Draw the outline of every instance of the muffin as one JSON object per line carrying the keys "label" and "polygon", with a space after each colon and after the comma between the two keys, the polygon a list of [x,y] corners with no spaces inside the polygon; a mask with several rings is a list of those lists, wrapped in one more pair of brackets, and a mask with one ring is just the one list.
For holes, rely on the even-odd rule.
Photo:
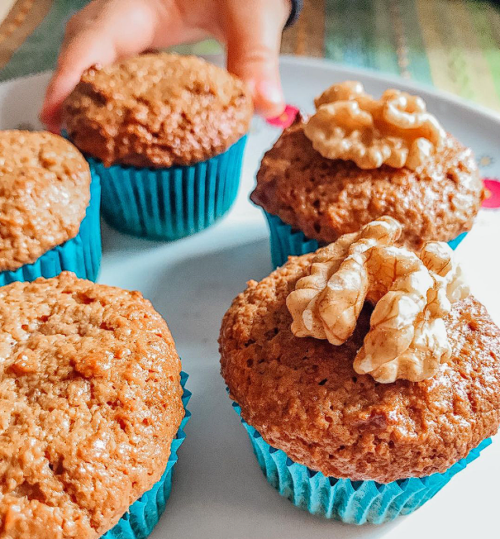
{"label": "muffin", "polygon": [[251,95],[242,82],[226,71],[195,57],[160,53],[137,56],[106,67],[92,67],[84,73],[79,83],[64,104],[63,120],[70,138],[89,158],[90,166],[101,178],[103,215],[108,223],[118,229],[135,235],[168,240],[178,239],[204,229],[229,210],[236,197],[241,173],[242,157],[253,110]]}
{"label": "muffin", "polygon": [[98,274],[101,258],[101,243],[99,213],[100,201],[100,187],[98,178],[91,179],[88,165],[82,155],[72,144],[60,137],[47,132],[12,131],[0,131],[0,286],[15,281],[30,281],[42,276],[50,278],[65,270],[74,271],[79,277],[95,280]]}
{"label": "muffin", "polygon": [[241,414],[260,465],[270,483],[297,506],[316,514],[354,524],[383,523],[414,511],[433,496],[488,445],[500,422],[500,331],[481,304],[470,295],[448,245],[441,242],[428,242],[419,254],[395,244],[405,227],[391,218],[384,217],[316,252],[293,258],[260,282],[249,281],[247,290],[236,298],[222,321],[220,344],[222,373],[237,411]]}
{"label": "muffin", "polygon": [[387,90],[379,100],[365,93],[361,84],[356,82],[346,82],[331,87],[315,101],[317,112],[309,119],[299,115],[291,126],[284,131],[272,149],[265,154],[257,178],[257,185],[251,196],[252,201],[263,208],[270,227],[273,264],[278,266],[286,262],[288,256],[304,254],[334,241],[343,234],[359,231],[360,227],[383,215],[391,215],[403,225],[402,244],[414,250],[419,250],[427,240],[446,241],[454,249],[470,229],[483,199],[483,186],[472,152],[444,130],[433,115],[427,112],[425,103],[418,97],[394,90]]}
{"label": "muffin", "polygon": [[181,430],[186,418],[182,402],[188,398],[181,385],[180,361],[167,325],[149,302],[139,294],[78,279],[72,273],[64,272],[55,278],[13,283],[0,289],[0,347],[3,351],[2,378],[0,382],[2,435],[0,445],[1,462],[0,527],[3,537],[39,539],[50,537],[87,539],[94,538],[144,538],[149,534],[161,515],[170,490],[172,466],[177,459],[176,452],[184,436]]}

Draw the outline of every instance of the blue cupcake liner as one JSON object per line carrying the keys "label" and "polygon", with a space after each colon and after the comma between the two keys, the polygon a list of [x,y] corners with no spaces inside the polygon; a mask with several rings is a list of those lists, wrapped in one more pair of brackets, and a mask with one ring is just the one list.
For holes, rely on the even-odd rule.
{"label": "blue cupcake liner", "polygon": [[456,249],[458,246],[464,239],[468,233],[469,232],[464,232],[462,233],[454,239],[448,242],[448,245],[452,248],[450,249],[456,250]]}
{"label": "blue cupcake liner", "polygon": [[165,472],[157,483],[130,507],[128,512],[124,514],[117,524],[100,539],[144,539],[150,535],[162,516],[171,492],[173,468],[178,459],[177,451],[183,442],[186,436],[184,428],[192,414],[186,409],[192,393],[184,387],[189,376],[181,371],[181,383],[183,390],[182,402],[185,410],[185,414],[175,438],[171,445],[171,451]]}
{"label": "blue cupcake liner", "polygon": [[93,174],[90,189],[90,202],[78,233],[75,237],[58,246],[46,252],[33,263],[24,265],[14,271],[6,271],[0,272],[0,287],[16,281],[32,281],[40,277],[50,278],[58,275],[63,271],[71,271],[81,278],[96,281],[100,268],[101,258],[100,202],[101,190],[99,177]]}
{"label": "blue cupcake liner", "polygon": [[175,166],[168,168],[140,168],[131,166],[113,165],[107,168],[101,161],[88,157],[90,167],[102,178],[102,211],[104,219],[113,227],[123,232],[137,236],[171,241],[194,234],[210,226],[230,209],[236,198],[240,181],[243,155],[247,137],[244,136],[223,153],[191,166]]}
{"label": "blue cupcake liner", "polygon": [[387,484],[381,484],[374,481],[355,481],[326,477],[320,472],[314,471],[303,465],[294,462],[282,451],[267,444],[258,431],[246,423],[241,416],[241,409],[237,403],[233,402],[233,407],[238,414],[248,434],[255,454],[261,468],[269,483],[296,506],[313,514],[355,525],[370,524],[381,524],[389,522],[400,516],[411,514],[437,494],[453,477],[470,463],[479,457],[481,451],[491,444],[491,439],[486,439],[465,458],[458,462],[442,474],[434,474],[428,477],[403,479]]}
{"label": "blue cupcake liner", "polygon": [[[287,262],[289,256],[298,256],[315,251],[323,245],[316,240],[307,238],[302,231],[293,229],[291,226],[285,223],[277,216],[268,213],[264,211],[270,231],[271,242],[271,251],[272,263],[274,268],[281,266]],[[467,234],[466,231],[447,243],[454,251],[460,243],[461,243]]]}

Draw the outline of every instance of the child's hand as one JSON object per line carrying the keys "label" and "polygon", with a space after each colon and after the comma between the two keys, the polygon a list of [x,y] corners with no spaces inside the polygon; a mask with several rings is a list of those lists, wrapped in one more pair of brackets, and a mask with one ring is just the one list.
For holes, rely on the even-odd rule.
{"label": "child's hand", "polygon": [[48,87],[41,114],[42,121],[54,132],[60,129],[60,112],[62,103],[78,82],[83,71],[95,63],[104,65],[149,49],[156,49],[198,40],[213,36],[227,45],[228,59],[228,69],[246,81],[253,90],[256,111],[266,116],[276,116],[283,111],[284,104],[278,69],[278,58],[282,31],[290,12],[290,0],[95,0],[75,15],[68,24],[56,71]]}

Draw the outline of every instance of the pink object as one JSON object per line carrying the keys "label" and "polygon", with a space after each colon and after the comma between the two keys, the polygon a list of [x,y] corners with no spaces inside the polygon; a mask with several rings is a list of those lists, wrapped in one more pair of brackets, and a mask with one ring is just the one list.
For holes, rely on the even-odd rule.
{"label": "pink object", "polygon": [[299,109],[295,107],[290,105],[286,105],[285,109],[282,114],[277,117],[273,118],[269,118],[266,120],[268,124],[277,127],[285,129],[291,125],[295,119],[299,111]]}
{"label": "pink object", "polygon": [[486,197],[482,204],[482,208],[500,208],[500,181],[493,179],[487,178],[483,180],[486,192]]}

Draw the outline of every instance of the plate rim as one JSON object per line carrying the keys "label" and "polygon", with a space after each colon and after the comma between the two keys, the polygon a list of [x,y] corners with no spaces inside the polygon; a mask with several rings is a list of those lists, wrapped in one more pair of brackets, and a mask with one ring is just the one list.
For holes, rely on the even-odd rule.
{"label": "plate rim", "polygon": [[[346,77],[356,78],[360,76],[365,79],[371,80],[378,83],[388,83],[407,91],[414,92],[418,94],[425,94],[444,103],[450,104],[474,114],[481,116],[484,120],[492,122],[500,129],[500,113],[484,105],[471,101],[452,93],[424,83],[405,78],[391,73],[381,72],[374,69],[351,66],[333,61],[327,58],[321,58],[306,56],[297,56],[289,54],[280,54],[280,66],[315,68],[331,71],[338,71],[344,73]],[[28,83],[38,78],[42,79],[53,73],[53,69],[0,81],[0,88],[12,84]],[[209,61],[221,59],[221,55],[199,55]]]}
{"label": "plate rim", "polygon": [[366,79],[370,79],[378,83],[388,82],[401,88],[419,93],[427,94],[438,99],[469,110],[470,112],[477,113],[489,120],[494,121],[500,128],[500,113],[484,105],[479,104],[437,87],[402,77],[391,73],[381,72],[374,69],[358,67],[353,67],[346,64],[335,62],[326,58],[306,57],[300,57],[288,54],[280,55],[280,63],[289,66],[298,65],[306,67],[310,67],[325,68],[331,71],[341,71],[347,74],[352,73],[354,76],[359,75]]}

